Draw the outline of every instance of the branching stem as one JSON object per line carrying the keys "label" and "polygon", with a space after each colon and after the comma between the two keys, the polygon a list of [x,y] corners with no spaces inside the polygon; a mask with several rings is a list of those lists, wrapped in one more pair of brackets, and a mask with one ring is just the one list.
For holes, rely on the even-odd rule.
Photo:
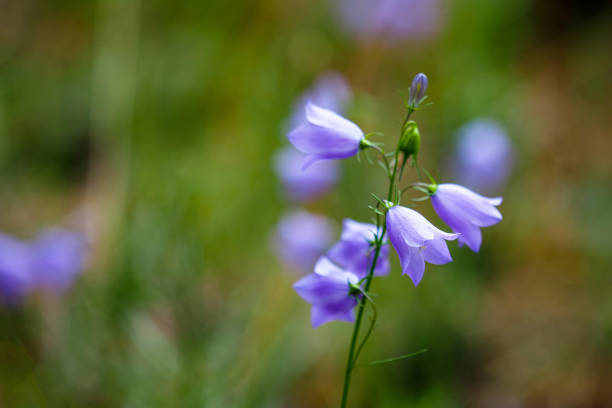
{"label": "branching stem", "polygon": [[[364,295],[359,302],[353,333],[351,339],[345,374],[341,404],[340,408],[346,408],[348,400],[348,395],[352,372],[357,363],[357,358],[363,347],[367,341],[374,327],[375,318],[360,345],[356,348],[360,328],[368,298]],[[365,279],[363,291],[367,294],[371,284],[375,268],[384,242],[384,238],[386,231],[386,212],[381,224],[381,217],[377,217],[377,232],[381,231],[376,240],[373,259],[368,274]],[[396,191],[396,178],[398,169],[399,147],[399,139],[398,144],[393,155],[394,158],[392,163],[389,162],[383,149],[378,146],[374,147],[382,156],[388,170],[389,186],[387,197],[387,201],[395,201]],[[409,110],[403,124],[409,121],[413,110]]]}

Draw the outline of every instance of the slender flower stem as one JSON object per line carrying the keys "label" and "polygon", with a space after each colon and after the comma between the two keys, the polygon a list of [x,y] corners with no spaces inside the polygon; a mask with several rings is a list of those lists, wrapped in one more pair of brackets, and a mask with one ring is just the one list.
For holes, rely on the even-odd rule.
{"label": "slender flower stem", "polygon": [[[356,364],[355,350],[367,299],[364,295],[359,303],[357,315],[353,332],[351,339],[345,374],[341,404],[340,408],[346,408],[347,404],[352,371]],[[368,292],[371,284],[374,272],[380,253],[383,244],[386,231],[386,212],[381,227],[379,217],[377,217],[377,231],[382,230],[375,242],[375,250],[374,255],[364,286],[364,292]],[[387,200],[392,202],[394,193],[396,177],[398,168],[399,146],[395,149],[392,171],[388,171],[389,185]],[[383,155],[388,168],[389,166],[383,150],[379,148],[377,150]],[[412,111],[409,111],[404,123],[410,119]],[[365,341],[359,346],[360,351]]]}
{"label": "slender flower stem", "polygon": [[[341,404],[341,408],[345,408],[347,403],[349,389],[352,371],[355,363],[353,356],[355,351],[359,330],[363,316],[367,299],[363,297],[360,302],[353,333],[350,345],[348,359],[345,373],[345,377]],[[377,239],[376,245],[372,264],[369,271],[364,287],[364,292],[368,291],[371,283],[374,269],[377,262],[382,244],[382,239]]]}

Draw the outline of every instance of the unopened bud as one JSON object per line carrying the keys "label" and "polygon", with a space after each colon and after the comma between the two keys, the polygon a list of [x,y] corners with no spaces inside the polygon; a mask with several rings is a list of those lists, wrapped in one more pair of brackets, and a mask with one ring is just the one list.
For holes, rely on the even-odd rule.
{"label": "unopened bud", "polygon": [[409,98],[409,104],[416,105],[420,103],[425,96],[428,84],[428,79],[426,75],[422,73],[418,73],[414,78],[410,89]]}
{"label": "unopened bud", "polygon": [[420,147],[420,133],[418,128],[416,122],[412,121],[407,121],[403,126],[399,144],[399,149],[405,156],[406,159],[410,156],[416,157],[419,151]]}

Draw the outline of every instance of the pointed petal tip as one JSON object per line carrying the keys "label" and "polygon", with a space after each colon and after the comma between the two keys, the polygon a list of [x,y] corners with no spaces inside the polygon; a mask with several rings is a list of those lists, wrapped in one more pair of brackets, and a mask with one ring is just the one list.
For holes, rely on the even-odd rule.
{"label": "pointed petal tip", "polygon": [[499,206],[503,201],[503,198],[501,197],[496,197],[494,198],[489,198],[487,199],[490,204],[495,206]]}
{"label": "pointed petal tip", "polygon": [[464,239],[465,240],[459,240],[460,246],[461,247],[465,244],[472,252],[477,253],[479,252],[481,244],[480,242],[468,242],[468,241]]}

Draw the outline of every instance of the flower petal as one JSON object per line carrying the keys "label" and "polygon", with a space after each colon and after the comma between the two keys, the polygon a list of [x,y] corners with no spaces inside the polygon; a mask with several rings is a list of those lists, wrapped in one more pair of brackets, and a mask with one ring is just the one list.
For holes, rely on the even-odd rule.
{"label": "flower petal", "polygon": [[346,281],[342,282],[341,280],[331,279],[315,274],[310,274],[296,282],[293,286],[299,296],[309,303],[315,304],[323,302],[330,302],[339,301],[347,297],[349,292],[349,287]]}
{"label": "flower petal", "polygon": [[344,158],[349,157],[357,153],[359,148],[359,140],[355,141],[351,136],[333,129],[317,126],[309,123],[298,127],[291,131],[288,135],[289,141],[299,150],[306,154],[321,156],[321,158]]}
{"label": "flower petal", "polygon": [[408,275],[412,280],[415,286],[418,286],[423,277],[424,273],[425,265],[424,258],[422,252],[419,248],[409,248],[404,254],[403,256],[400,256],[400,261],[402,268],[402,273]]}
{"label": "flower petal", "polygon": [[387,212],[387,226],[389,238],[397,251],[397,243],[401,241],[405,242],[408,246],[415,247],[419,247],[428,241],[434,239],[434,227],[420,214],[414,210],[399,206],[394,206]]}
{"label": "flower petal", "polygon": [[439,265],[448,263],[452,261],[452,258],[449,251],[445,240],[441,238],[438,238],[428,242],[426,247],[422,250],[422,254],[426,262],[433,264]]}
{"label": "flower petal", "polygon": [[501,221],[502,216],[495,206],[501,203],[502,198],[489,198],[479,195],[464,187],[454,184],[440,184],[432,198],[432,202],[435,200],[439,202],[439,206],[443,206],[445,212],[456,214],[458,217],[463,218],[469,223],[483,227],[493,225]]}
{"label": "flower petal", "polygon": [[337,131],[345,134],[358,143],[364,136],[363,131],[354,123],[332,111],[318,106],[309,101],[306,105],[305,109],[306,113],[306,118],[309,123],[316,126],[333,129]]}
{"label": "flower petal", "polygon": [[482,234],[480,228],[476,226],[466,224],[466,225],[462,227],[462,232],[458,239],[459,245],[461,246],[465,243],[473,252],[478,252],[480,248],[482,240]]}
{"label": "flower petal", "polygon": [[321,304],[312,305],[311,316],[311,323],[314,328],[318,327],[323,324],[334,320],[341,321],[353,322],[355,318],[354,313],[354,308],[357,304],[357,300],[353,297],[347,297],[341,301]]}

